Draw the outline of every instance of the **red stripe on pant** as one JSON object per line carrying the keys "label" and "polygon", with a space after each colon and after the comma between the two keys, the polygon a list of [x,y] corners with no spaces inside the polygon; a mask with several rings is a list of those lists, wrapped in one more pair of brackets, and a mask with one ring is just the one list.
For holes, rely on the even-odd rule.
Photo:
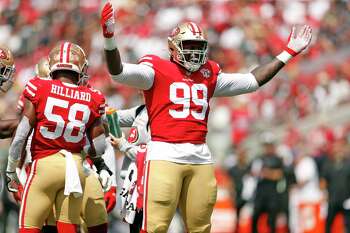
{"label": "red stripe on pant", "polygon": [[147,232],[147,213],[148,209],[147,209],[148,189],[149,174],[150,166],[150,161],[147,161],[146,166],[145,180],[144,185],[145,185],[144,196],[144,203],[143,218],[142,231]]}
{"label": "red stripe on pant", "polygon": [[32,163],[32,167],[31,172],[26,182],[26,184],[24,190],[23,198],[19,216],[20,218],[19,220],[20,224],[20,228],[23,228],[24,226],[24,219],[27,201],[28,192],[32,183],[33,180],[36,173],[37,165],[37,160],[36,160]]}

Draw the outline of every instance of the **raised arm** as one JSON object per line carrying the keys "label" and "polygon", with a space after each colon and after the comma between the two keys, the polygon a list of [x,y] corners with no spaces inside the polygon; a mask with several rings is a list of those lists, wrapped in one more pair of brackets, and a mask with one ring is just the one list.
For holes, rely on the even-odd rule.
{"label": "raised arm", "polygon": [[293,57],[297,55],[301,52],[310,44],[312,37],[312,30],[310,26],[304,25],[302,29],[297,34],[295,26],[293,27],[285,50],[269,63],[259,66],[252,71],[252,73],[255,77],[260,87],[266,83],[271,80],[284,65]]}
{"label": "raised arm", "polygon": [[120,83],[143,90],[147,90],[151,88],[153,84],[154,78],[154,71],[152,68],[145,65],[138,64],[132,64],[122,63],[121,57],[114,38],[115,19],[114,18],[114,10],[111,3],[107,2],[104,6],[101,15],[101,27],[102,25],[105,47],[105,55],[108,69],[112,79]]}
{"label": "raised arm", "polygon": [[305,25],[297,34],[295,26],[293,28],[286,47],[285,50],[270,62],[266,64],[259,66],[249,73],[245,74],[234,73],[230,74],[226,73],[219,73],[216,88],[213,96],[232,96],[252,92],[256,90],[261,86],[270,81],[287,62],[292,58],[297,55],[301,52],[310,44],[312,36],[312,31],[310,26]]}

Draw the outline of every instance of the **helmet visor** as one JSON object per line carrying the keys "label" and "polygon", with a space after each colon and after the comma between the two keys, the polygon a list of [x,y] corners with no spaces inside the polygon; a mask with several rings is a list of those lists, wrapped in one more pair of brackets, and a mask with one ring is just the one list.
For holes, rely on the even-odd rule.
{"label": "helmet visor", "polygon": [[0,69],[0,91],[5,92],[7,92],[13,85],[13,75],[15,71],[15,69],[14,67],[6,66],[2,66]]}
{"label": "helmet visor", "polygon": [[197,40],[184,40],[186,41],[181,41],[180,45],[182,52],[184,62],[192,63],[193,64],[198,65],[202,65],[206,63],[207,53],[207,41]]}

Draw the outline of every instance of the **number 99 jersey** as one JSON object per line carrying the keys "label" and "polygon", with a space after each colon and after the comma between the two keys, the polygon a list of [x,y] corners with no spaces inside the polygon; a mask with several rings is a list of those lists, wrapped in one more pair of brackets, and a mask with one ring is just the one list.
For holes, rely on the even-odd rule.
{"label": "number 99 jersey", "polygon": [[105,102],[104,96],[98,91],[91,88],[62,82],[59,80],[53,80],[33,79],[28,82],[23,93],[25,98],[29,100],[35,108],[36,120],[34,127],[34,133],[31,145],[31,149],[33,160],[47,156],[56,153],[62,149],[65,149],[73,153],[80,153],[85,143],[85,134],[87,129],[99,118],[104,114]]}
{"label": "number 99 jersey", "polygon": [[155,72],[153,85],[151,89],[144,91],[145,100],[150,122],[152,141],[159,141],[173,143],[181,143],[204,144],[207,132],[207,123],[209,111],[209,102],[214,93],[217,81],[217,77],[220,71],[219,65],[213,61],[209,61],[201,67],[198,71],[191,73],[181,67],[173,62],[158,57],[153,55],[147,55],[140,59],[139,63],[145,65],[151,66]]}

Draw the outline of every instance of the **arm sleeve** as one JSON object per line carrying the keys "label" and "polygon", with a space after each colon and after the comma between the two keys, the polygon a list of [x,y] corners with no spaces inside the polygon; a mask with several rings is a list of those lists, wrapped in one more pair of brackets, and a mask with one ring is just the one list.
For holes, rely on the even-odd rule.
{"label": "arm sleeve", "polygon": [[116,178],[115,174],[118,174],[118,171],[116,171],[117,167],[116,166],[116,160],[114,150],[108,138],[106,140],[106,148],[105,152],[102,156],[102,157],[104,160],[109,169],[113,172],[112,179],[112,186],[117,186],[116,182]]}
{"label": "arm sleeve", "polygon": [[112,79],[122,84],[128,85],[128,86],[144,90],[148,90],[152,87],[154,80],[155,73],[154,69],[150,66],[143,64],[135,64],[123,63],[123,72],[118,75],[111,75]]}
{"label": "arm sleeve", "polygon": [[253,74],[249,73],[245,74],[239,73],[219,73],[217,79],[216,87],[214,93],[214,97],[226,97],[238,95],[255,91],[258,89],[259,85],[255,78]]}
{"label": "arm sleeve", "polygon": [[139,106],[131,108],[130,109],[120,110],[117,111],[120,127],[131,127],[136,117],[136,111]]}
{"label": "arm sleeve", "polygon": [[29,120],[25,115],[20,122],[17,128],[16,135],[15,133],[14,139],[9,149],[9,157],[14,161],[18,161],[20,158],[22,151],[25,146],[26,140],[32,128],[29,122]]}
{"label": "arm sleeve", "polygon": [[138,150],[138,146],[132,144],[128,142],[125,138],[121,138],[121,141],[119,149],[121,152],[125,154],[125,156],[126,156],[133,161],[137,160],[136,159],[136,157]]}

